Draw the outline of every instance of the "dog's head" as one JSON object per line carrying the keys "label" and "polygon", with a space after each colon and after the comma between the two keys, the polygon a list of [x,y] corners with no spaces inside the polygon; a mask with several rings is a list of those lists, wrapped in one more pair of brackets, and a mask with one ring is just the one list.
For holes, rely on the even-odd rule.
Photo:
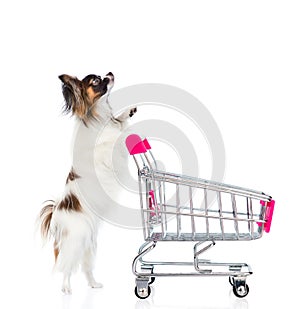
{"label": "dog's head", "polygon": [[95,109],[97,101],[104,95],[108,93],[112,87],[114,82],[114,75],[110,72],[102,79],[100,76],[92,74],[86,76],[84,79],[80,80],[75,77],[70,76],[65,74],[59,76],[59,78],[63,83],[62,87],[63,95],[65,100],[64,111],[66,113],[70,113],[73,115],[75,115],[85,123],[91,118],[97,118],[97,114]]}

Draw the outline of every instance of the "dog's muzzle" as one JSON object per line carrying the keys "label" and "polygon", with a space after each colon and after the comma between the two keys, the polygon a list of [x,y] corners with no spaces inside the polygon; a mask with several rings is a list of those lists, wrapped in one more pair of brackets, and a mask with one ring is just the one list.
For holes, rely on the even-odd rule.
{"label": "dog's muzzle", "polygon": [[115,82],[114,81],[114,77],[113,73],[109,72],[105,77],[109,79],[109,83]]}

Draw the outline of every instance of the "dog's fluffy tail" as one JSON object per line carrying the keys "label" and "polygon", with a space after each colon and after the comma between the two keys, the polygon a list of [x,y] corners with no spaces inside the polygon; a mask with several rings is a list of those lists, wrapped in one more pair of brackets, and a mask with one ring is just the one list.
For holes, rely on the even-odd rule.
{"label": "dog's fluffy tail", "polygon": [[55,206],[55,201],[51,200],[48,200],[45,205],[40,212],[39,216],[40,230],[41,235],[44,241],[49,240],[50,236],[51,236],[50,229],[52,217]]}

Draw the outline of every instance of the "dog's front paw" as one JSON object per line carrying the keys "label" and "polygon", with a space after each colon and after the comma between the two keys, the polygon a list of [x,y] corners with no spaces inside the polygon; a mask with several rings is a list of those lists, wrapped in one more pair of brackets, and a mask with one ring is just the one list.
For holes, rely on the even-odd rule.
{"label": "dog's front paw", "polygon": [[116,118],[117,120],[121,122],[125,121],[130,117],[131,117],[137,112],[137,108],[135,107],[130,109],[129,109],[124,112]]}
{"label": "dog's front paw", "polygon": [[137,112],[137,108],[135,107],[131,109],[130,108],[129,117],[131,117]]}

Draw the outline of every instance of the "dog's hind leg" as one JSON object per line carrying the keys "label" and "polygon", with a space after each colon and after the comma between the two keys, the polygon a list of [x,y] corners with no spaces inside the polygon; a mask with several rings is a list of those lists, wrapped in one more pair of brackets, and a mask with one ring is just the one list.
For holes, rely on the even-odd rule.
{"label": "dog's hind leg", "polygon": [[104,286],[101,283],[96,281],[93,275],[93,272],[91,271],[85,271],[85,275],[87,279],[88,283],[89,286],[93,288],[101,288]]}
{"label": "dog's hind leg", "polygon": [[72,291],[70,281],[71,273],[65,272],[63,275],[63,279],[62,292],[65,294],[72,294]]}
{"label": "dog's hind leg", "polygon": [[71,233],[62,240],[58,249],[59,253],[56,260],[55,269],[56,270],[63,273],[62,292],[66,294],[71,294],[72,293],[70,281],[71,276],[77,269],[82,258],[82,245],[83,243],[82,238],[78,237],[78,235],[73,235]]}
{"label": "dog's hind leg", "polygon": [[85,252],[82,263],[82,270],[84,273],[88,282],[88,285],[93,288],[101,288],[104,286],[103,285],[95,280],[93,273],[94,263],[95,257],[95,253],[93,249],[92,248],[88,248]]}

